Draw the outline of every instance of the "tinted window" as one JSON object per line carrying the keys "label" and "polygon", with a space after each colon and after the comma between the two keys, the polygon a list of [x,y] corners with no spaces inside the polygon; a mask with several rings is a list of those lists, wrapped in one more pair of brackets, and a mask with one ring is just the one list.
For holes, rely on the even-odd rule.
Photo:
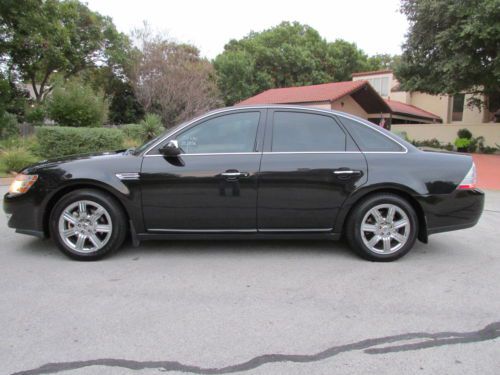
{"label": "tinted window", "polygon": [[340,120],[347,128],[362,151],[403,151],[403,148],[398,144],[383,134],[357,121],[352,120],[341,116]]}
{"label": "tinted window", "polygon": [[257,130],[260,117],[260,112],[247,112],[220,116],[216,118],[208,120],[176,136],[180,146],[185,153],[195,154],[198,153],[226,153],[253,152],[254,148]]}
{"label": "tinted window", "polygon": [[312,114],[288,112],[274,112],[274,118],[272,136],[272,151],[277,152],[297,152],[320,151],[345,151],[346,140],[346,136],[338,124],[331,118],[327,116]]}

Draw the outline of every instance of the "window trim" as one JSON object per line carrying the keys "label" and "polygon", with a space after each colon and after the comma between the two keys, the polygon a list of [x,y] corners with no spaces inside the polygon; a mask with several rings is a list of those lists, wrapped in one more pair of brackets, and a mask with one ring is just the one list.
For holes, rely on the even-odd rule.
{"label": "window trim", "polygon": [[[267,126],[270,122],[269,117],[273,110],[283,110],[300,111],[325,114],[329,116],[338,122],[337,118],[347,118],[360,124],[368,127],[380,133],[402,147],[404,151],[345,151],[345,153],[391,154],[404,154],[408,153],[408,148],[397,140],[389,136],[380,130],[361,121],[355,117],[351,116],[346,113],[333,110],[323,110],[325,109],[281,105],[283,106],[258,106],[230,107],[209,112],[188,122],[181,127],[173,129],[152,145],[146,150],[142,152],[142,157],[165,157],[160,154],[150,154],[148,153],[164,141],[168,140],[182,130],[196,123],[214,116],[232,112],[261,111],[261,117],[257,133],[258,144],[259,149],[249,154],[273,153],[265,150],[263,143],[267,138]],[[343,129],[352,137],[341,123]],[[196,156],[201,154],[192,154]]]}
{"label": "window trim", "polygon": [[[161,154],[152,153],[163,143],[176,138],[179,134],[189,130],[207,121],[232,114],[233,111],[229,110],[223,110],[215,112],[210,112],[200,117],[196,118],[180,127],[181,128],[174,129],[159,140],[145,151],[142,153],[143,157],[165,157]],[[262,148],[262,129],[265,125],[266,117],[266,108],[262,108],[254,107],[238,111],[234,114],[249,113],[259,113],[259,120],[258,122],[253,151],[249,152],[213,153],[183,153],[179,156],[194,156],[198,155],[202,156],[215,155],[243,155],[260,154],[259,148]]]}

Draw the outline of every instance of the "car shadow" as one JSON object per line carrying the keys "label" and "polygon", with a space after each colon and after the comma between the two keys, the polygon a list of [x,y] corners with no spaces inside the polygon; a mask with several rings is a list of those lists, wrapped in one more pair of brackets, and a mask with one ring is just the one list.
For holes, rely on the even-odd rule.
{"label": "car shadow", "polygon": [[162,253],[160,254],[181,254],[198,255],[214,254],[243,255],[251,253],[256,255],[261,254],[283,253],[290,254],[329,254],[349,257],[354,256],[347,245],[341,241],[332,241],[318,240],[314,241],[300,240],[156,240],[141,242],[140,247],[134,247],[129,241],[113,256],[122,256],[127,257],[131,255]]}
{"label": "car shadow", "polygon": [[[154,240],[141,242],[138,247],[134,247],[128,238],[120,249],[105,259],[135,258],[141,256],[157,255],[166,257],[170,255],[205,256],[212,254],[234,256],[244,256],[248,254],[269,256],[275,254],[283,255],[324,256],[341,259],[360,259],[357,255],[352,251],[344,240],[337,241],[319,240]],[[44,257],[64,260],[68,259],[50,239],[29,238],[16,246],[16,251],[20,251],[24,256],[33,257]],[[413,249],[399,261],[416,256],[424,254],[428,256],[439,253],[439,247],[432,246],[432,252],[430,246],[417,241]]]}

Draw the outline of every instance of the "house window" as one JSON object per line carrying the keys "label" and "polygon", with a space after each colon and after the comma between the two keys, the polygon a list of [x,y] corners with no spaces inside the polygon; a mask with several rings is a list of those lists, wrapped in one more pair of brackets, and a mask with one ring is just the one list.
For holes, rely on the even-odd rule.
{"label": "house window", "polygon": [[465,99],[465,95],[463,94],[457,94],[453,96],[452,109],[452,121],[462,121],[463,119],[463,115]]}
{"label": "house window", "polygon": [[388,96],[389,90],[389,77],[383,77],[379,78],[372,78],[368,80],[369,82],[377,92],[378,93],[382,96]]}

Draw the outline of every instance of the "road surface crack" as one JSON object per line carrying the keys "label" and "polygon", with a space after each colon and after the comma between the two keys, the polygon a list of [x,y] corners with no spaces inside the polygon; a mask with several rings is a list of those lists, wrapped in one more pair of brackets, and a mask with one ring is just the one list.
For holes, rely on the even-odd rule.
{"label": "road surface crack", "polygon": [[[363,340],[349,344],[331,347],[323,351],[313,354],[264,354],[253,358],[248,361],[219,368],[208,368],[185,364],[175,361],[140,361],[108,358],[80,361],[52,363],[47,363],[37,368],[16,372],[11,375],[35,375],[50,374],[93,366],[117,367],[130,370],[137,370],[154,369],[166,371],[174,371],[198,374],[227,374],[251,370],[264,365],[278,362],[309,363],[328,359],[342,353],[361,350],[365,353],[372,355],[416,350],[451,345],[463,344],[493,340],[500,337],[500,322],[494,322],[477,331],[467,332],[440,332],[434,333],[416,332]],[[403,342],[416,339],[421,341],[403,344]]]}

